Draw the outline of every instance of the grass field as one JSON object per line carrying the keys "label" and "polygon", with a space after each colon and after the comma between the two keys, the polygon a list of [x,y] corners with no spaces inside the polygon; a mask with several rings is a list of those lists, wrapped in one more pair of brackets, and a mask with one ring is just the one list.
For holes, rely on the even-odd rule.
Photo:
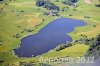
{"label": "grass field", "polygon": [[[16,1],[8,3],[10,5],[4,5],[4,3],[0,3],[0,61],[6,61],[2,63],[0,63],[0,66],[2,66],[6,64],[11,64],[13,63],[18,64],[20,60],[21,61],[28,61],[26,62],[32,61],[38,63],[38,59],[37,57],[29,58],[20,58],[15,55],[12,50],[18,47],[22,38],[28,35],[32,34],[36,34],[41,29],[49,23],[59,17],[55,16],[50,16],[52,15],[46,16],[42,14],[46,11],[47,11],[46,9],[39,7],[38,8],[35,4],[35,0],[16,0]],[[87,25],[83,27],[78,27],[74,29],[76,30],[68,34],[75,40],[81,38],[81,36],[79,35],[83,34],[89,37],[94,37],[98,34],[100,33],[100,9],[99,7],[95,7],[95,4],[99,2],[97,0],[93,0],[93,3],[91,4],[86,4],[83,0],[79,0],[77,4],[79,5],[76,9],[76,11],[73,10],[73,7],[66,5],[65,5],[60,2],[56,2],[53,0],[51,1],[56,4],[56,5],[60,7],[60,9],[66,6],[70,8],[66,11],[68,12],[61,12],[60,10],[60,16],[63,17],[77,19],[85,21],[87,24]],[[43,55],[45,57],[53,57],[66,55],[67,56],[83,56],[88,49],[90,47],[86,45],[82,45],[78,44],[77,45],[67,48],[58,52],[49,52]],[[73,53],[71,54],[67,54],[67,52],[83,52],[80,54],[73,55]],[[28,32],[26,31],[22,33],[22,31],[25,29],[31,29],[35,31],[31,32]],[[16,38],[12,36],[17,34],[20,34],[21,37],[20,38]],[[42,23],[41,25],[36,28],[35,26],[39,24]],[[84,18],[84,16],[88,16],[91,18]],[[96,27],[93,27],[94,24],[96,24]],[[74,16],[69,16],[69,14],[71,14]],[[77,48],[81,48],[82,49],[77,49]],[[43,22],[41,21],[44,20]],[[18,66],[17,64],[16,66]],[[1,9],[2,8],[4,9]]]}

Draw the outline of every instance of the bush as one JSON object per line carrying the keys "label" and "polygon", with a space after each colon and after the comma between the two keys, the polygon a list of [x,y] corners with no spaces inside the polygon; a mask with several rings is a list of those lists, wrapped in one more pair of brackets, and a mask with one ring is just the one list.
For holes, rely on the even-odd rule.
{"label": "bush", "polygon": [[100,7],[100,4],[95,4],[96,7]]}
{"label": "bush", "polygon": [[59,0],[56,0],[56,2],[59,2]]}
{"label": "bush", "polygon": [[65,8],[64,6],[62,9],[62,12],[66,12],[67,10],[66,6]]}
{"label": "bush", "polygon": [[[71,14],[69,14],[69,16],[74,16]],[[76,35],[76,32],[75,33]]]}
{"label": "bush", "polygon": [[88,16],[84,16],[84,18],[91,18]]}
{"label": "bush", "polygon": [[44,5],[45,3],[45,1],[43,0],[37,0],[36,2],[36,6],[40,6],[39,7]]}
{"label": "bush", "polygon": [[94,24],[93,27],[96,27],[96,24]]}
{"label": "bush", "polygon": [[71,5],[69,6],[74,5],[72,4],[78,1],[76,0],[65,0],[61,2],[64,4],[69,5]]}
{"label": "bush", "polygon": [[69,42],[65,43],[67,44],[61,44],[56,47],[55,50],[58,51],[62,50],[68,47],[72,46],[73,45]]}
{"label": "bush", "polygon": [[48,12],[44,12],[44,15],[49,15],[49,13]]}

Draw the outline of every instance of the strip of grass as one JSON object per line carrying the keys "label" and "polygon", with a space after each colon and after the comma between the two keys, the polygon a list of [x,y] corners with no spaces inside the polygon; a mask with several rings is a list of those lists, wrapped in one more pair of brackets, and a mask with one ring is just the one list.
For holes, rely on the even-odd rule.
{"label": "strip of grass", "polygon": [[57,57],[62,57],[66,56],[71,57],[77,57],[84,56],[84,55],[88,49],[89,47],[89,46],[82,44],[76,44],[76,45],[66,48],[60,51],[54,51],[43,54],[42,57],[48,58]]}

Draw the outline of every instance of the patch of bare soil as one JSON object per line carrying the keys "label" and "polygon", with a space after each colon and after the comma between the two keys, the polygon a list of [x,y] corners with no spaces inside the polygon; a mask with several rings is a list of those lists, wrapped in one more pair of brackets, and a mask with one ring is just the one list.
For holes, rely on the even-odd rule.
{"label": "patch of bare soil", "polygon": [[84,0],[85,3],[91,4],[92,2],[92,0]]}

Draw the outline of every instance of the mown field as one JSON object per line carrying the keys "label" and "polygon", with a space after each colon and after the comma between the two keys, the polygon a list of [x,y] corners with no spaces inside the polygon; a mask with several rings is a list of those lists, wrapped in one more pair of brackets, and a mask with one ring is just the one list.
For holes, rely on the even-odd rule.
{"label": "mown field", "polygon": [[[59,18],[59,16],[50,16],[52,15],[47,16],[43,14],[46,10],[47,11],[46,9],[41,7],[37,7],[35,3],[37,2],[34,0],[17,0],[15,1],[9,2],[9,3],[5,5],[5,3],[0,3],[0,61],[5,61],[1,63],[0,62],[0,66],[8,65],[11,66],[19,66],[19,64],[21,61],[24,62],[32,62],[37,64],[37,66],[39,62],[38,61],[39,57],[43,56],[44,57],[51,57],[66,56],[84,56],[89,47],[90,46],[86,45],[82,44],[83,45],[78,44],[74,46],[64,49],[59,52],[54,51],[52,52],[48,52],[38,57],[26,58],[20,58],[16,55],[14,54],[13,49],[17,48],[19,45],[22,38],[26,36],[31,34],[35,34],[39,32],[39,30],[43,28],[46,25],[56,19]],[[99,7],[95,7],[95,4],[99,2],[97,0],[93,0],[92,4],[87,4],[82,0],[80,0],[77,2],[78,6],[75,11],[74,11],[72,6],[65,5],[61,3],[62,0],[59,1],[61,2],[56,2],[53,0],[50,1],[59,6],[61,10],[62,8],[67,6],[69,9],[68,8],[67,12],[61,12],[60,10],[60,17],[62,17],[77,19],[85,21],[87,24],[87,25],[83,27],[78,27],[74,29],[76,30],[68,34],[73,38],[73,40],[79,39],[81,38],[81,34],[85,35],[90,38],[95,36],[100,33],[100,15],[100,9]],[[73,52],[81,52],[83,53],[79,54],[74,55]],[[88,16],[91,18],[84,18],[84,16]],[[19,36],[19,38],[13,37],[17,35]],[[72,52],[71,54],[67,54],[67,52]],[[38,26],[35,26],[39,24],[42,24]],[[95,23],[96,27],[93,27]],[[72,16],[68,16],[71,14],[72,14]],[[33,31],[28,31],[28,30],[32,30]],[[81,49],[78,49],[79,48]]]}

